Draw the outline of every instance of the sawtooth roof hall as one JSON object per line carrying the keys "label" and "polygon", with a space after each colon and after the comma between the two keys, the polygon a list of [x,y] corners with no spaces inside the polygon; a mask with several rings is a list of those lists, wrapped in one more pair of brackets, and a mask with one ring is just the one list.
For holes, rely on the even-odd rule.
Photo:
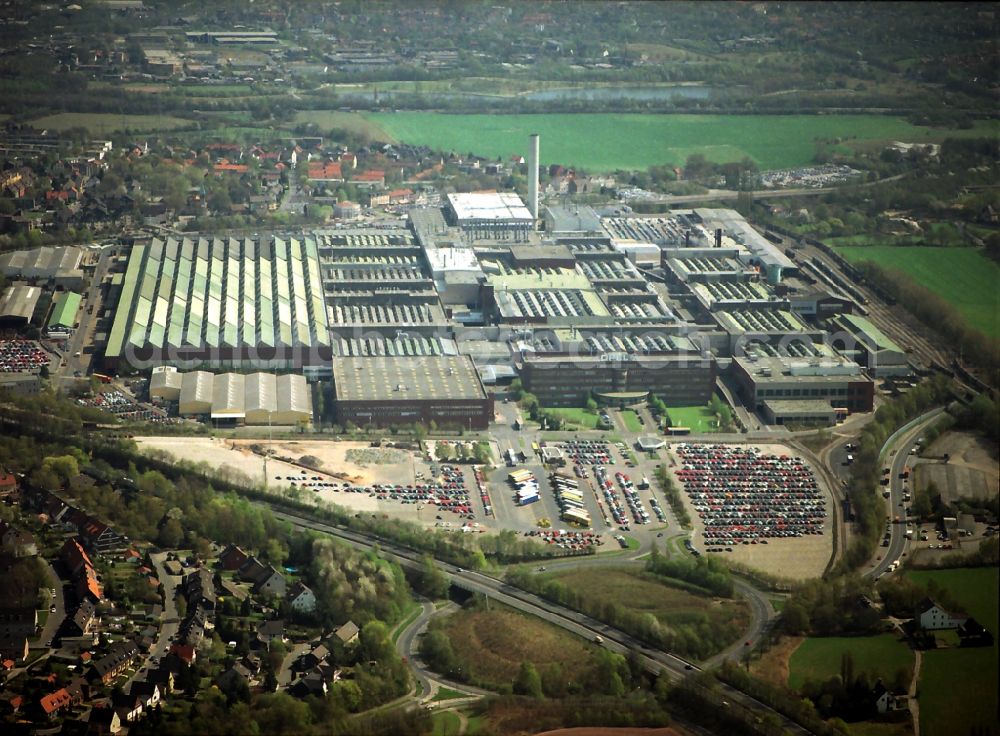
{"label": "sawtooth roof hall", "polygon": [[136,244],[130,254],[118,307],[105,352],[106,369],[115,370],[121,360],[151,364],[181,364],[225,367],[293,368],[328,363],[331,357],[329,328],[316,243],[314,236],[266,236],[255,238],[155,238],[148,244]]}

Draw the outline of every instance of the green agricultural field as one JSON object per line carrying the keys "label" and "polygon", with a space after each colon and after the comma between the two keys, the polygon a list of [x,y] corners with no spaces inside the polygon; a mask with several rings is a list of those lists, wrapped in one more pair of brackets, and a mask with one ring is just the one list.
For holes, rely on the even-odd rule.
{"label": "green agricultural field", "polygon": [[[876,115],[782,116],[672,115],[599,113],[534,115],[451,114],[424,112],[369,113],[364,116],[388,134],[384,138],[451,151],[508,159],[514,153],[527,154],[529,133],[540,133],[542,164],[556,163],[579,167],[591,172],[646,168],[651,165],[671,163],[681,166],[691,154],[699,153],[716,162],[737,161],[750,156],[762,170],[799,166],[811,163],[816,152],[816,139],[929,141],[951,136],[986,135],[999,127],[991,123],[965,132],[915,126],[902,119]],[[320,117],[322,110],[299,114]]]}
{"label": "green agricultural field", "polygon": [[926,586],[932,581],[945,590],[971,615],[992,631],[996,630],[1000,624],[998,620],[998,592],[1000,592],[1000,569],[984,567],[982,568],[965,568],[941,570],[915,570],[905,573],[908,578],[921,585]]}
{"label": "green agricultural field", "polygon": [[688,427],[695,433],[703,433],[718,432],[716,417],[707,406],[688,406],[686,407],[668,407],[667,412],[672,426]]}
{"label": "green agricultural field", "polygon": [[964,649],[954,648],[924,652],[918,689],[921,734],[925,736],[945,736],[976,733],[994,735],[998,733],[996,716],[997,709],[998,663],[996,644],[991,648]]}
{"label": "green agricultural field", "polygon": [[170,130],[191,125],[192,121],[176,117],[156,115],[122,115],[110,113],[70,113],[50,115],[30,121],[30,125],[36,128],[53,130],[58,132],[77,127],[86,128],[90,134],[103,136],[118,131],[152,132]]}
{"label": "green agricultural field", "polygon": [[509,686],[516,676],[522,660],[530,662],[541,670],[548,666],[559,666],[569,681],[583,682],[594,669],[593,647],[578,637],[542,620],[499,605],[491,604],[490,611],[463,609],[448,617],[446,630],[456,653],[475,681],[497,687]]}
{"label": "green agricultural field", "polygon": [[1000,265],[983,255],[978,249],[938,247],[899,247],[876,245],[864,247],[841,247],[836,250],[851,262],[870,260],[883,267],[902,271],[924,286],[932,290],[958,309],[973,327],[992,337],[1000,337],[1000,291],[996,288],[1000,280]]}
{"label": "green agricultural field", "polygon": [[[929,736],[945,736],[955,733],[980,733],[994,735],[999,732],[996,719],[998,686],[1000,679],[997,644],[989,648],[951,648],[924,652],[918,691],[922,734]],[[948,591],[952,598],[996,636],[1000,622],[998,618],[998,594],[1000,590],[1000,571],[996,568],[907,571],[907,577],[925,586],[932,581]]]}
{"label": "green agricultural field", "polygon": [[842,655],[848,653],[853,657],[855,673],[868,672],[888,682],[893,681],[898,670],[904,669],[911,672],[914,660],[913,653],[906,644],[891,633],[870,637],[812,637],[805,639],[792,655],[789,661],[789,686],[797,690],[808,680],[823,681],[840,672]]}
{"label": "green agricultural field", "polygon": [[628,432],[637,433],[642,431],[643,427],[639,422],[638,416],[633,410],[625,410],[621,412],[621,418]]}
{"label": "green agricultural field", "polygon": [[369,139],[392,142],[396,140],[385,127],[374,121],[370,117],[355,113],[332,110],[307,110],[297,112],[294,118],[294,124],[315,123],[323,132],[336,129],[344,130]]}

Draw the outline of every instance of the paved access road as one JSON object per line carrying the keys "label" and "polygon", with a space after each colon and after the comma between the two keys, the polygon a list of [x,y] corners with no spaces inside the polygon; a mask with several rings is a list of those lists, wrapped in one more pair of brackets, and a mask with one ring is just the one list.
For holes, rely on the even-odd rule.
{"label": "paved access road", "polygon": [[918,417],[907,424],[891,436],[886,442],[882,452],[883,460],[890,458],[890,497],[888,501],[888,515],[891,522],[898,515],[902,523],[890,523],[890,544],[888,548],[878,547],[880,551],[885,549],[885,555],[863,574],[877,578],[885,574],[891,565],[903,556],[906,546],[905,530],[907,526],[905,514],[899,504],[903,502],[904,482],[899,476],[907,465],[917,457],[908,453],[917,446],[916,441],[927,427],[935,421],[945,410],[939,407]]}

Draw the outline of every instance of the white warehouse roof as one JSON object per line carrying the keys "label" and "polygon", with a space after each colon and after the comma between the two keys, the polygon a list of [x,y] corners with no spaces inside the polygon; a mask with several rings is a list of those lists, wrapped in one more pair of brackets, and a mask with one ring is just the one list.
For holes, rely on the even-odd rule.
{"label": "white warehouse roof", "polygon": [[178,373],[175,367],[169,366],[160,366],[153,368],[150,380],[149,393],[151,398],[160,398],[174,401],[179,400],[183,386],[183,374]]}
{"label": "white warehouse roof", "polygon": [[[214,419],[241,419],[247,424],[266,424],[285,425],[312,421],[311,391],[304,376],[299,374],[276,375],[262,372],[247,374],[228,373],[214,375],[203,370],[182,374],[179,411],[182,415],[207,414]],[[154,373],[150,383],[169,380],[158,377],[170,372]]]}
{"label": "white warehouse roof", "polygon": [[450,204],[459,222],[468,221],[522,220],[529,221],[534,220],[530,212],[519,197],[513,193],[452,193],[447,195]]}

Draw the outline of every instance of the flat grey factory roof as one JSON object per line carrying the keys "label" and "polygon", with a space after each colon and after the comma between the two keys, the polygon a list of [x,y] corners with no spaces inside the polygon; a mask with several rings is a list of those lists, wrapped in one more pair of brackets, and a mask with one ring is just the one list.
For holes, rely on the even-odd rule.
{"label": "flat grey factory roof", "polygon": [[485,393],[479,376],[469,356],[376,357],[352,357],[334,358],[333,365],[335,391],[338,400],[355,401],[403,401],[426,400],[485,399]]}

